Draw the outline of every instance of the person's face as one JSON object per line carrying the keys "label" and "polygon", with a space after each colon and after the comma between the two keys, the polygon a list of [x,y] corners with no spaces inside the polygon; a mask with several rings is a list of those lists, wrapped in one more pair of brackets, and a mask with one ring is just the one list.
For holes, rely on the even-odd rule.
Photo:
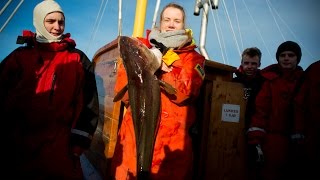
{"label": "person's face", "polygon": [[292,51],[285,51],[280,54],[278,59],[279,61],[280,66],[285,69],[295,69],[297,65],[297,58],[296,54]]}
{"label": "person's face", "polygon": [[51,35],[55,36],[59,36],[63,34],[65,26],[65,20],[64,15],[60,12],[52,12],[47,15],[44,20],[44,25],[46,29]]}
{"label": "person's face", "polygon": [[163,32],[178,30],[180,30],[184,29],[184,21],[183,12],[177,8],[169,7],[164,10],[160,24],[160,31]]}
{"label": "person's face", "polygon": [[245,74],[248,76],[253,76],[257,73],[256,72],[260,66],[260,60],[258,55],[251,57],[247,55],[244,55],[242,59],[241,65]]}

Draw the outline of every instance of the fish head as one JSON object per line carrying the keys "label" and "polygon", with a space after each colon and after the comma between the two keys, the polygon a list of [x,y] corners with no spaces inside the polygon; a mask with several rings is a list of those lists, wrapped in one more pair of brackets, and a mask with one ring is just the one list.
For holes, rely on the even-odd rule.
{"label": "fish head", "polygon": [[136,67],[137,65],[141,71],[146,71],[152,74],[154,74],[160,67],[161,63],[158,59],[153,52],[151,52],[149,48],[138,39],[134,37],[122,36],[120,36],[118,42],[119,49],[120,51],[120,55],[125,64],[134,63]]}

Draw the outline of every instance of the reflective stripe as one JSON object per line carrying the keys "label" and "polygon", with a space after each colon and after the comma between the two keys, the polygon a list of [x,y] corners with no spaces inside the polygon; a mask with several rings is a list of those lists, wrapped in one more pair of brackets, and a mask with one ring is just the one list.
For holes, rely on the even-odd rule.
{"label": "reflective stripe", "polygon": [[293,140],[298,139],[303,139],[306,137],[302,134],[299,133],[291,135],[291,139]]}
{"label": "reflective stripe", "polygon": [[88,133],[87,132],[76,129],[71,129],[71,133],[79,135],[86,137],[90,139],[93,137]]}
{"label": "reflective stripe", "polygon": [[249,132],[256,131],[260,131],[265,133],[267,132],[263,129],[258,127],[250,127],[247,132],[248,133]]}

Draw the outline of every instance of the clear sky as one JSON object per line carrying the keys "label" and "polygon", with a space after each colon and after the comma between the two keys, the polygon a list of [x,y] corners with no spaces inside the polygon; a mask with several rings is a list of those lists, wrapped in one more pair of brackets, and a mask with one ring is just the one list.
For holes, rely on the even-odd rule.
{"label": "clear sky", "polygon": [[[238,67],[240,62],[240,54],[244,48],[255,46],[261,49],[262,53],[262,68],[276,62],[275,55],[276,50],[279,45],[286,40],[290,40],[298,42],[302,49],[302,59],[300,64],[304,69],[313,62],[320,59],[320,22],[317,20],[320,16],[320,0],[219,0],[219,10],[214,10],[210,9],[208,16],[208,22],[205,47],[210,59],[215,61],[233,66]],[[85,52],[91,60],[97,50],[117,38],[118,32],[118,15],[119,4],[118,0],[56,0],[63,8],[66,18],[66,28],[65,32],[70,32],[72,37],[76,42],[78,48]],[[4,29],[0,33],[0,62],[12,51],[19,46],[15,44],[17,36],[22,34],[22,30],[26,29],[34,31],[32,19],[34,6],[42,0],[24,0],[20,7]],[[187,26],[193,30],[196,43],[199,44],[202,15],[202,9],[199,16],[193,16],[194,10],[195,0],[162,0],[160,4],[160,11],[164,5],[170,2],[176,2],[184,6],[187,16]],[[136,0],[122,0],[122,35],[132,36],[136,4]],[[156,0],[149,0],[148,3],[145,25],[145,29],[151,28],[156,4]],[[21,0],[12,0],[10,4],[0,16],[1,27]],[[9,0],[0,0],[0,8],[4,7]]]}

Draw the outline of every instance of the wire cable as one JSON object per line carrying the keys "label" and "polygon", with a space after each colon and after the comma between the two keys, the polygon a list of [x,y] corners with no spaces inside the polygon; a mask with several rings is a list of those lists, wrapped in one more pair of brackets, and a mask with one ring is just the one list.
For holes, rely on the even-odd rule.
{"label": "wire cable", "polygon": [[226,12],[228,21],[230,25],[231,30],[234,40],[235,41],[239,56],[241,56],[241,53],[237,39],[235,35],[234,28],[233,30],[233,25],[232,25],[229,13],[227,9],[227,7],[224,0],[222,0],[223,4],[224,4],[225,8],[226,11],[224,12]]}
{"label": "wire cable", "polygon": [[[270,57],[274,57],[272,56],[271,55],[271,54],[267,46],[266,45],[265,41],[255,21],[247,5],[244,0],[242,0],[243,4],[244,4],[247,11],[248,12],[251,19],[254,24],[255,27],[257,32],[258,32],[259,35],[264,45],[267,50],[267,51],[270,56]],[[272,63],[276,63],[275,62],[274,58],[271,58],[272,59]]]}
{"label": "wire cable", "polygon": [[297,40],[303,49],[314,59],[316,59],[311,53],[304,45],[299,39],[293,31],[283,19],[280,15],[275,8],[272,7],[271,2],[270,5],[273,9],[276,14],[281,21],[290,32],[295,39],[297,39]]}
{"label": "wire cable", "polygon": [[[214,21],[214,26],[215,28],[218,41],[221,53],[224,64],[225,64],[225,59],[223,49],[221,43],[219,32],[217,26],[217,25],[213,11],[211,9],[211,13]],[[211,7],[211,4],[209,0],[210,5]],[[219,19],[218,17],[217,19]],[[219,27],[221,27],[220,25]]]}
{"label": "wire cable", "polygon": [[238,16],[236,5],[235,0],[233,0],[234,9],[236,17],[237,24],[238,28],[239,36],[241,45],[241,49],[244,49],[244,44],[243,43],[241,30]]}
{"label": "wire cable", "polygon": [[268,0],[266,0],[270,13],[271,14],[278,29],[283,39],[284,41],[285,39],[285,38],[283,34],[277,21],[271,8],[271,2]]}
{"label": "wire cable", "polygon": [[[105,2],[105,0],[102,0],[96,19],[95,23],[94,24],[93,31],[92,31],[90,40],[88,44],[88,46],[86,52],[87,53],[89,52],[91,45],[92,42],[95,38],[97,31],[99,27],[104,13],[107,5],[108,4],[108,0],[106,0],[106,2],[105,5],[104,2]],[[103,7],[103,9],[101,13],[102,6]],[[104,5],[104,8],[103,5],[103,3]]]}

